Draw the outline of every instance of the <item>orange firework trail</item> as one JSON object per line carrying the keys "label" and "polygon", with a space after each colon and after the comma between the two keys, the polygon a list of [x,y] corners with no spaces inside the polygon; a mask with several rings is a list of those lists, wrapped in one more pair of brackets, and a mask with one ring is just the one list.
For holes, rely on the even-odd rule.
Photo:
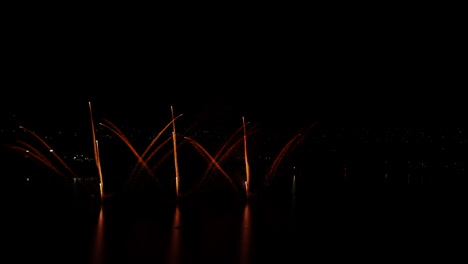
{"label": "orange firework trail", "polygon": [[[169,137],[160,144],[144,159],[144,163],[147,164],[148,164],[149,160],[166,144],[169,143],[170,140],[172,140],[172,135]],[[137,162],[137,163],[136,167],[135,165],[131,173],[132,178],[139,170],[139,166],[140,162]],[[151,171],[155,171],[154,170],[156,166],[152,168],[151,167]],[[171,152],[172,154],[172,151]],[[143,155],[142,156],[143,158]]]}
{"label": "orange firework trail", "polygon": [[145,150],[142,154],[141,156],[144,157],[150,149],[160,137],[164,132],[175,120],[181,116],[183,115],[181,114],[175,118],[168,123],[158,134],[152,141]]}
{"label": "orange firework trail", "polygon": [[27,148],[24,148],[16,146],[9,146],[10,148],[20,152],[23,153],[27,153],[29,157],[30,156],[49,168],[57,174],[63,177],[64,175],[57,167],[53,165],[52,161],[46,157],[46,156],[30,145],[24,142],[20,141],[17,142],[25,146]]}
{"label": "orange firework trail", "polygon": [[215,166],[223,175],[229,181],[231,185],[235,187],[237,192],[237,186],[233,181],[231,178],[218,163],[206,150],[206,149],[202,147],[199,143],[192,139],[188,137],[183,137],[186,139],[194,146],[196,147],[196,149],[206,156]]}
{"label": "orange firework trail", "polygon": [[[242,131],[246,124],[250,123],[248,122],[242,126],[235,131],[230,137],[222,146],[218,151],[214,157],[215,160],[220,164],[231,154],[235,147],[241,143],[243,138],[238,138],[235,142],[231,144],[231,143],[234,139],[235,136]],[[213,164],[211,162],[204,174],[206,177],[213,168]],[[256,131],[250,131],[246,134],[250,135]],[[229,145],[229,147],[225,152],[225,150]]]}
{"label": "orange firework trail", "polygon": [[[169,151],[168,151],[160,158],[158,160],[155,164],[155,165],[150,168],[153,170],[154,170],[162,164],[169,156],[173,154],[174,150],[173,149]],[[153,154],[161,147],[165,144],[169,142],[172,138],[172,134],[171,137],[167,138],[152,154]],[[182,141],[184,142],[177,143],[177,148],[178,148],[182,145],[186,143],[188,141]]]}
{"label": "orange firework trail", "polygon": [[162,143],[152,152],[148,156],[147,154],[153,146],[155,143],[169,126],[174,123],[175,120],[181,116],[183,115],[181,113],[180,115],[172,119],[158,134],[147,147],[144,151],[141,156],[142,158],[145,157],[143,161],[143,163],[139,162],[138,161],[136,165],[132,171],[131,175],[132,175],[139,169],[140,165],[145,164],[147,164],[151,158],[155,155],[160,148],[170,140],[173,136],[166,140]]}
{"label": "orange firework trail", "polygon": [[92,113],[91,102],[89,102],[90,120],[91,120],[92,134],[94,150],[95,161],[97,169],[98,169],[98,173],[100,181],[99,188],[100,186],[100,191],[101,199],[102,199],[104,194],[103,189],[103,180],[101,166],[99,151],[98,145],[98,141],[96,140],[95,131],[93,114]]}
{"label": "orange firework trail", "polygon": [[[222,156],[221,155],[226,148],[230,145],[231,141],[233,141],[234,137],[241,131],[243,127],[240,127],[235,131],[221,147],[215,155],[214,158],[215,161],[216,159],[219,164],[221,160],[222,159],[218,159],[220,155],[221,157],[221,158],[226,156],[225,154],[231,152],[235,145],[236,145],[241,141],[238,141],[231,145],[229,149],[225,152],[223,153],[226,153]],[[205,176],[211,171],[213,167],[213,163],[210,163],[208,167],[206,169],[204,174]]]}
{"label": "orange firework trail", "polygon": [[302,138],[298,140],[297,144],[295,144],[296,146],[300,143],[302,142],[305,137],[306,136],[310,133],[311,129],[317,125],[317,122],[314,122],[304,129],[303,128],[303,132],[299,133],[303,135],[303,137],[300,137]]}
{"label": "orange firework trail", "polygon": [[248,161],[247,150],[247,138],[245,124],[245,120],[243,116],[242,119],[243,123],[243,127],[244,137],[243,135],[244,143],[244,154],[246,170],[246,178],[245,185],[246,195],[248,196],[249,191],[250,179],[250,170]]}
{"label": "orange firework trail", "polygon": [[276,172],[280,163],[281,162],[288,151],[291,151],[300,144],[305,137],[305,135],[309,133],[312,128],[318,123],[316,122],[310,125],[305,129],[303,133],[300,133],[294,136],[283,148],[276,157],[266,177],[266,183],[267,185],[271,183],[273,177],[275,172]]}
{"label": "orange firework trail", "polygon": [[178,199],[179,197],[179,172],[177,156],[177,149],[176,136],[176,132],[174,118],[174,113],[172,105],[171,107],[172,123],[173,129],[172,133],[173,141],[173,149],[174,157],[175,177],[176,198]]}
{"label": "orange firework trail", "polygon": [[283,159],[288,150],[290,149],[296,139],[301,136],[301,134],[297,134],[286,144],[278,154],[274,160],[274,161],[268,173],[267,174],[266,179],[267,185],[271,182],[274,172],[276,171],[280,163]]}
{"label": "orange firework trail", "polygon": [[131,151],[137,159],[139,163],[143,166],[150,175],[154,178],[154,174],[152,170],[148,167],[146,163],[135,149],[128,139],[125,136],[114,124],[107,120],[103,120],[109,124],[107,125],[103,123],[99,124],[106,127],[109,129],[119,137],[126,145]]}
{"label": "orange firework trail", "polygon": [[62,158],[60,158],[46,142],[40,137],[36,134],[30,130],[22,126],[19,127],[21,128],[28,132],[38,139],[42,144],[47,147],[47,148],[60,163],[67,169],[69,173],[73,175],[74,177],[79,178],[77,174],[64,162]]}

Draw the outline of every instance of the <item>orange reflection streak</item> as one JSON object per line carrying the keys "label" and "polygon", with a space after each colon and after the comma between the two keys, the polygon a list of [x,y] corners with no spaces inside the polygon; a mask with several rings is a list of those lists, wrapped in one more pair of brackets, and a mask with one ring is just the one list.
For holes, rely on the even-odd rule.
{"label": "orange reflection streak", "polygon": [[99,264],[103,263],[104,247],[104,217],[102,205],[101,204],[99,215],[97,226],[92,249],[93,254],[92,255],[91,263]]}
{"label": "orange reflection streak", "polygon": [[202,147],[199,143],[192,139],[188,137],[183,137],[186,139],[194,146],[195,146],[198,151],[205,155],[205,157],[209,159],[215,166],[225,177],[236,190],[237,191],[238,191],[237,186],[233,181],[231,178],[218,163],[206,150],[206,149]]}
{"label": "orange reflection streak", "polygon": [[170,247],[168,253],[168,258],[170,259],[170,263],[181,263],[180,255],[181,243],[181,233],[180,229],[183,228],[181,224],[181,221],[180,210],[178,206],[176,206],[174,215],[173,226],[172,234],[171,238]]}
{"label": "orange reflection streak", "polygon": [[28,132],[38,139],[42,144],[47,147],[47,148],[58,161],[67,169],[70,174],[77,178],[79,178],[77,174],[63,161],[63,159],[58,156],[55,151],[51,151],[52,150],[53,150],[43,139],[36,134],[30,130],[22,126],[19,127],[21,128]]}
{"label": "orange reflection streak", "polygon": [[240,259],[239,263],[250,263],[251,248],[252,234],[251,232],[252,228],[252,224],[251,211],[249,205],[249,203],[247,203],[244,208],[243,215],[242,224],[241,235],[240,244],[241,242],[240,249]]}
{"label": "orange reflection streak", "polygon": [[105,119],[104,121],[108,123],[108,125],[103,123],[99,123],[102,125],[106,127],[116,134],[125,144],[131,151],[137,159],[138,161],[149,174],[154,178],[155,178],[155,176],[153,172],[147,165],[147,164],[138,153],[135,149],[131,143],[121,131],[111,122]]}

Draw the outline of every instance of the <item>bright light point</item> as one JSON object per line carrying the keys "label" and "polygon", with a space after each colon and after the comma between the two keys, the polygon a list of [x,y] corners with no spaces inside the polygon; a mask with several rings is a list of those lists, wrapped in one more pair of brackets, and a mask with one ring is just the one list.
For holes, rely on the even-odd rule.
{"label": "bright light point", "polygon": [[29,150],[26,150],[27,153],[29,153]]}
{"label": "bright light point", "polygon": [[50,149],[50,152],[53,152],[53,149]]}
{"label": "bright light point", "polygon": [[30,178],[26,178],[26,181],[29,182],[30,180]]}

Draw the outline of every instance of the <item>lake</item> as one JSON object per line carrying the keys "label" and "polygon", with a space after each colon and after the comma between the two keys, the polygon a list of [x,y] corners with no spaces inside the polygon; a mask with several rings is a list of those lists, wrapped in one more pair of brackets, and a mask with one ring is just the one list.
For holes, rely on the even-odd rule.
{"label": "lake", "polygon": [[49,263],[271,263],[290,263],[348,261],[354,260],[371,262],[390,261],[418,261],[439,258],[446,261],[450,258],[455,258],[465,251],[460,242],[464,240],[465,208],[466,194],[461,188],[449,187],[440,188],[417,186],[396,187],[382,186],[369,187],[343,186],[315,186],[306,194],[277,197],[265,195],[253,194],[247,199],[227,198],[217,194],[185,198],[178,200],[153,200],[120,196],[108,197],[102,201],[94,199],[85,200],[24,193],[17,199],[11,201],[4,217],[7,221],[3,228],[6,235],[6,252],[18,263],[34,262]]}

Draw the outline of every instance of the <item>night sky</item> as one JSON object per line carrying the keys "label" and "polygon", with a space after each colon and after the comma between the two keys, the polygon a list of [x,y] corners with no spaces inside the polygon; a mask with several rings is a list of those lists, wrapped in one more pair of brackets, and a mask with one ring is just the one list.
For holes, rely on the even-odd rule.
{"label": "night sky", "polygon": [[396,17],[384,12],[347,13],[344,8],[316,16],[282,16],[252,13],[239,17],[221,13],[193,20],[186,16],[185,20],[142,17],[101,17],[96,15],[80,19],[70,14],[36,21],[15,19],[6,27],[3,53],[2,118],[15,114],[17,119],[50,122],[77,122],[81,116],[88,118],[88,102],[92,102],[98,116],[117,121],[139,120],[143,123],[170,114],[170,106],[190,120],[215,125],[229,124],[240,121],[242,116],[253,122],[265,123],[271,126],[290,123],[298,127],[318,121],[324,124],[354,126],[464,126],[466,107],[461,91],[466,85],[464,62],[466,55],[456,15],[449,19],[408,12]]}

